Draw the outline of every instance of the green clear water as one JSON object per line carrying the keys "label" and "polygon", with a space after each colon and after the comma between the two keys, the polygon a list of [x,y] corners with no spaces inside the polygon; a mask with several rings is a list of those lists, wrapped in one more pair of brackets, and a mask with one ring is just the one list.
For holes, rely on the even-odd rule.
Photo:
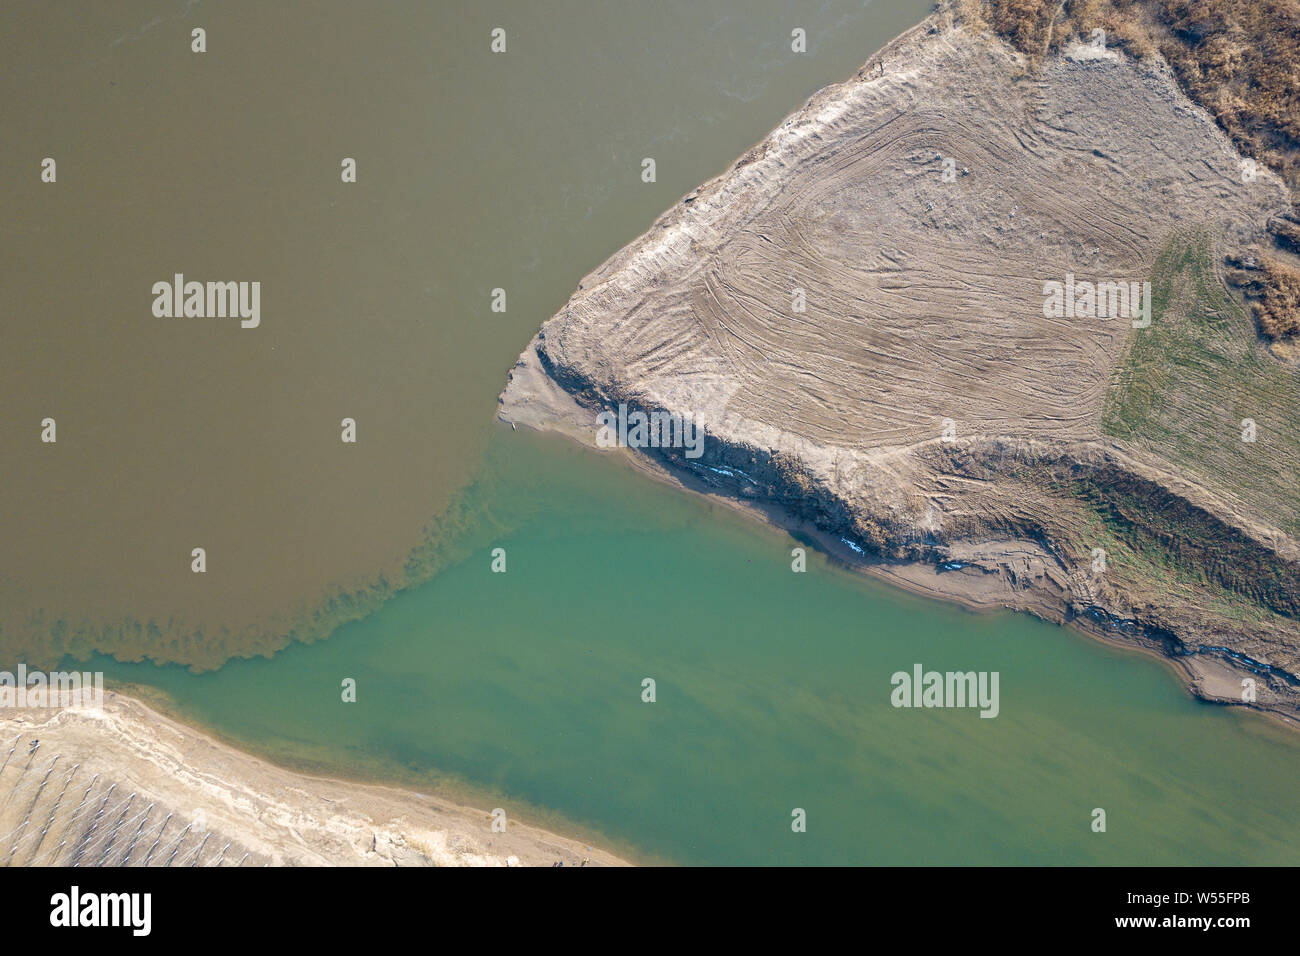
{"label": "green clear water", "polygon": [[[1196,703],[1161,665],[1024,616],[977,614],[913,597],[811,556],[806,574],[791,572],[788,535],[645,478],[617,460],[546,437],[501,429],[462,502],[470,529],[459,543],[464,559],[325,641],[198,675],[173,667],[93,660],[112,680],[146,682],[174,696],[181,714],[275,758],[336,773],[460,789],[473,798],[555,827],[590,834],[635,857],[689,863],[1295,864],[1300,848],[1289,837],[1300,823],[1300,746],[1262,719]],[[894,709],[889,676],[918,663],[937,670],[999,671],[1001,714],[984,720],[973,710]],[[340,701],[345,676],[358,681],[357,703]],[[792,809],[807,810],[807,833],[791,831]],[[494,547],[506,549],[506,573],[490,571]],[[641,701],[642,678],[657,681],[657,701]],[[1096,806],[1107,812],[1107,833],[1089,828]]]}

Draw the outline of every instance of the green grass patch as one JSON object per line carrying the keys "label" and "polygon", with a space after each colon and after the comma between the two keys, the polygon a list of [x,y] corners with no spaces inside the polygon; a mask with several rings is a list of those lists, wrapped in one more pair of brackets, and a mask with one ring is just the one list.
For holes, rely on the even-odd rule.
{"label": "green grass patch", "polygon": [[[1159,255],[1152,276],[1152,325],[1134,331],[1129,354],[1115,374],[1102,417],[1102,432],[1138,449],[1149,451],[1184,470],[1190,479],[1244,505],[1253,516],[1272,523],[1292,535],[1300,534],[1300,372],[1270,356],[1258,339],[1246,309],[1229,295],[1216,273],[1213,244],[1207,234],[1171,238]],[[1244,419],[1255,422],[1255,442],[1242,441]]]}

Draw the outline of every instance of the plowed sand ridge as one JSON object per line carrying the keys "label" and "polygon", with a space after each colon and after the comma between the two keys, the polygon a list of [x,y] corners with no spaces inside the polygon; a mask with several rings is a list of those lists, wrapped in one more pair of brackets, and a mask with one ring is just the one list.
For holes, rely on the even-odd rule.
{"label": "plowed sand ridge", "polygon": [[[1011,50],[957,33],[916,37],[888,56],[888,73],[823,92],[754,152],[752,160],[664,219],[641,250],[590,278],[546,331],[545,354],[559,366],[608,368],[611,378],[670,408],[698,405],[700,413],[790,432],[792,439],[859,448],[913,443],[937,436],[942,418],[954,418],[963,433],[1094,438],[1110,375],[1132,332],[1124,320],[1043,317],[1043,282],[1072,274],[1087,280],[1144,280],[1164,239],[1177,227],[1211,223],[1228,243],[1245,242],[1286,195],[1276,179],[1242,183],[1238,156],[1205,113],[1179,105],[1169,73],[1141,70],[1118,56],[1051,60],[1040,75],[1018,77]],[[807,312],[791,310],[795,288],[806,290]],[[955,160],[957,179],[943,182],[943,158]]]}

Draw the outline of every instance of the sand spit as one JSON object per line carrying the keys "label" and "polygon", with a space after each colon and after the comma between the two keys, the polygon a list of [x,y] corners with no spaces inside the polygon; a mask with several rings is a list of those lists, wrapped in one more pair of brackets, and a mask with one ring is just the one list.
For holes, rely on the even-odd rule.
{"label": "sand spit", "polygon": [[167,718],[129,696],[107,692],[102,710],[0,710],[0,861],[3,865],[158,866],[348,865],[353,866],[554,866],[626,864],[608,853],[509,819],[504,833],[491,832],[492,814],[413,792],[299,774],[278,768]]}
{"label": "sand spit", "polygon": [[[1171,657],[1200,696],[1296,717],[1300,709],[1300,543],[1276,526],[1268,502],[1242,500],[1229,481],[1197,479],[1143,447],[1106,437],[1101,413],[1142,317],[1052,317],[1045,308],[1045,281],[1143,282],[1169,238],[1194,230],[1222,250],[1251,246],[1289,202],[1285,184],[1266,170],[1245,183],[1239,155],[1209,115],[1186,98],[1159,57],[1139,63],[1113,51],[1073,47],[1033,69],[1005,42],[960,24],[943,9],[874,56],[853,79],[821,91],[725,173],[690,194],[584,280],[523,353],[501,398],[500,418],[594,443],[593,410],[618,404],[691,416],[708,434],[703,458],[688,460],[675,449],[645,449],[645,460],[687,487],[730,498],[779,523],[815,535],[829,550],[914,589],[976,605],[1021,608]],[[1175,590],[1159,561],[1095,563],[1097,514],[1118,522],[1180,577]]]}

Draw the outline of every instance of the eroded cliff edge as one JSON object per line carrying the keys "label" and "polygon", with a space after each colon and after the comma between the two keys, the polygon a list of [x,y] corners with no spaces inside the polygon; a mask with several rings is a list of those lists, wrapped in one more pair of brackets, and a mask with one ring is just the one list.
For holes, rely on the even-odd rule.
{"label": "eroded cliff edge", "polygon": [[[707,436],[699,459],[670,447],[642,452],[689,487],[729,496],[915,588],[976,603],[1020,608],[1156,651],[1175,661],[1201,696],[1300,717],[1300,401],[1300,371],[1264,353],[1245,312],[1222,283],[1222,263],[1263,241],[1266,223],[1290,205],[1285,185],[1265,168],[1245,178],[1240,156],[1210,117],[1186,98],[1159,57],[1137,62],[1103,47],[1074,46],[1029,70],[1015,49],[940,12],[872,57],[853,79],[819,93],[726,172],[692,193],[590,275],[520,357],[501,400],[501,418],[595,442],[595,411],[619,405],[691,416]],[[1151,316],[1049,315],[1043,284],[1072,277],[1091,282],[1151,282]]]}

